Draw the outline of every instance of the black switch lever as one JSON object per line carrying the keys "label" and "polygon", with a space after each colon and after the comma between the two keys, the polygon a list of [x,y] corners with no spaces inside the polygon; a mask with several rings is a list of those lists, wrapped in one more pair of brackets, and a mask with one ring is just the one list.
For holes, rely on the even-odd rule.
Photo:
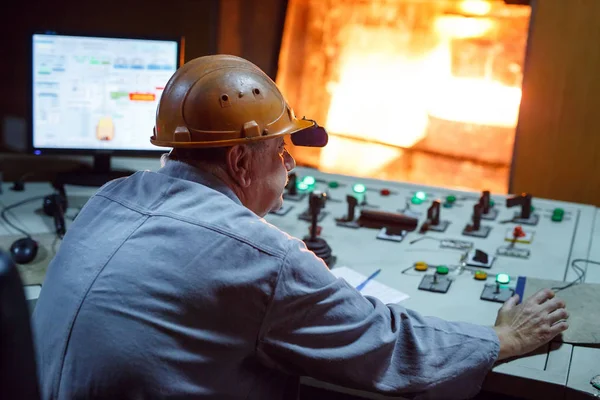
{"label": "black switch lever", "polygon": [[288,194],[292,195],[296,195],[297,193],[297,177],[296,173],[291,173],[289,174],[289,178],[287,186],[288,192]]}
{"label": "black switch lever", "polygon": [[428,209],[427,212],[427,221],[428,219],[430,225],[436,226],[440,224],[440,211],[441,203],[439,200],[435,200]]}
{"label": "black switch lever", "polygon": [[479,201],[481,203],[482,207],[482,213],[484,214],[488,214],[490,210],[490,191],[485,190],[487,191],[483,191]]}
{"label": "black switch lever", "polygon": [[317,227],[318,217],[320,212],[322,208],[324,208],[327,197],[326,193],[319,191],[314,191],[310,194],[309,201],[309,211],[311,218],[311,223],[310,236],[311,240],[315,239],[317,235]]}
{"label": "black switch lever", "polygon": [[481,227],[481,223],[483,207],[481,204],[482,203],[478,203],[474,205],[473,210],[472,221],[471,230],[474,231],[479,231]]}
{"label": "black switch lever", "polygon": [[351,195],[347,195],[346,199],[347,201],[348,208],[347,209],[347,213],[344,220],[349,222],[354,221],[355,217],[355,210],[358,203],[358,201],[355,197]]}
{"label": "black switch lever", "polygon": [[525,193],[521,193],[520,195],[507,198],[506,203],[507,207],[521,206],[521,210],[520,217],[522,219],[529,219],[531,216],[531,212],[532,198],[531,194]]}

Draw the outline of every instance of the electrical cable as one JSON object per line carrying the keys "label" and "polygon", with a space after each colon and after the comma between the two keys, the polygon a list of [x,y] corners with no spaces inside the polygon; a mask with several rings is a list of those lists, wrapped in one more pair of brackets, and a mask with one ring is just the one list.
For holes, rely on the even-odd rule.
{"label": "electrical cable", "polygon": [[[23,234],[28,238],[33,238],[26,230],[20,228],[14,224],[9,220],[7,216],[7,212],[13,209],[31,202],[42,200],[46,197],[44,196],[38,196],[26,199],[8,206],[3,205],[2,211],[0,212],[0,216],[5,223],[15,230]],[[13,218],[16,218],[14,214],[12,214]]]}
{"label": "electrical cable", "polygon": [[586,259],[574,259],[571,263],[571,268],[575,270],[578,276],[572,281],[566,285],[560,287],[556,287],[550,288],[556,292],[569,288],[573,286],[584,282],[586,275],[586,269],[576,264],[583,263],[589,264],[600,265],[600,262]]}

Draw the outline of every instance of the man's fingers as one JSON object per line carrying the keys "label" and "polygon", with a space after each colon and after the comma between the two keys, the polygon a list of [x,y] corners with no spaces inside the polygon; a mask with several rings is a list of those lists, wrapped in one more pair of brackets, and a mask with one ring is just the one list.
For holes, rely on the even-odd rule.
{"label": "man's fingers", "polygon": [[552,290],[548,289],[542,289],[534,294],[531,298],[537,304],[541,304],[554,297],[556,295],[555,294]]}
{"label": "man's fingers", "polygon": [[517,294],[516,294],[512,296],[507,300],[506,300],[502,307],[505,310],[509,310],[511,309],[518,304],[519,299],[519,295]]}
{"label": "man's fingers", "polygon": [[550,313],[556,310],[560,309],[564,309],[566,306],[564,300],[555,297],[549,300],[542,304],[542,308],[548,312]]}
{"label": "man's fingers", "polygon": [[563,308],[560,308],[555,310],[548,315],[548,322],[552,325],[553,325],[559,321],[564,320],[566,320],[569,316],[568,312]]}
{"label": "man's fingers", "polygon": [[550,327],[550,331],[552,335],[552,337],[554,337],[562,332],[563,332],[568,329],[569,325],[566,321],[562,321],[562,322],[557,323]]}

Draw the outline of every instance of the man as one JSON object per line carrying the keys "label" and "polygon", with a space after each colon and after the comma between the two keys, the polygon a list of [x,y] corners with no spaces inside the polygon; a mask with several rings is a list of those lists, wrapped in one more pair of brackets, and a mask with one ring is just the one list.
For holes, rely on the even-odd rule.
{"label": "man", "polygon": [[233,56],[213,56],[194,59],[178,70],[168,83],[159,104],[152,144],[174,148],[158,173],[146,171],[109,183],[90,199],[71,226],[50,268],[33,316],[42,388],[45,399],[98,398],[158,398],[271,399],[294,398],[300,376],[310,376],[340,385],[393,395],[408,393],[447,398],[463,398],[476,394],[487,371],[498,360],[521,355],[542,345],[567,328],[564,304],[549,291],[542,291],[518,306],[516,296],[507,302],[500,311],[494,328],[424,317],[399,305],[387,305],[362,295],[344,281],[336,279],[325,266],[300,240],[290,237],[261,218],[281,206],[288,173],[296,164],[285,148],[284,137],[299,145],[325,146],[328,134],[311,120],[297,119],[274,83],[253,64]]}

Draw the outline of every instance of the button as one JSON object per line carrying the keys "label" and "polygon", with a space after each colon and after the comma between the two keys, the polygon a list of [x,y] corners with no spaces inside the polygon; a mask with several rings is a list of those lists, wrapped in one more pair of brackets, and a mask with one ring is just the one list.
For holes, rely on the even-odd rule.
{"label": "button", "polygon": [[441,265],[436,268],[436,270],[437,274],[441,275],[445,275],[448,274],[449,270],[449,268],[447,266]]}
{"label": "button", "polygon": [[475,273],[474,278],[477,280],[486,280],[488,276],[488,275],[485,271],[477,270]]}
{"label": "button", "polygon": [[328,184],[329,188],[337,188],[339,187],[339,183],[336,181],[330,181]]}
{"label": "button", "polygon": [[563,219],[563,215],[559,214],[554,214],[551,216],[551,220],[554,222],[561,222]]}
{"label": "button", "polygon": [[419,191],[415,193],[414,196],[415,197],[421,200],[421,201],[425,201],[427,198],[427,197],[426,193],[422,191]]}
{"label": "button", "polygon": [[513,231],[513,237],[518,238],[527,236],[526,235],[526,234],[521,226],[516,226]]}
{"label": "button", "polygon": [[383,196],[389,196],[391,193],[389,189],[381,189],[380,193],[382,197]]}
{"label": "button", "polygon": [[353,186],[353,191],[356,193],[361,194],[366,192],[366,188],[365,185],[358,183]]}
{"label": "button", "polygon": [[298,182],[297,185],[297,189],[300,190],[308,190],[309,186],[304,182]]}
{"label": "button", "polygon": [[428,264],[422,261],[419,261],[414,264],[414,266],[415,270],[420,271],[426,271],[428,268]]}
{"label": "button", "polygon": [[490,208],[493,207],[494,207],[495,203],[493,199],[491,199],[490,198],[489,203]]}
{"label": "button", "polygon": [[510,277],[509,275],[504,273],[501,273],[496,275],[496,282],[499,284],[508,284],[510,281]]}
{"label": "button", "polygon": [[302,181],[304,183],[309,186],[311,186],[315,184],[316,183],[316,179],[312,176],[305,176]]}
{"label": "button", "polygon": [[415,205],[417,205],[422,204],[423,200],[419,198],[415,195],[411,198],[411,203]]}
{"label": "button", "polygon": [[454,195],[448,195],[445,200],[447,203],[452,204],[456,201],[456,196]]}
{"label": "button", "polygon": [[565,212],[564,209],[560,208],[556,208],[553,210],[553,214],[556,215],[562,215],[560,216],[564,215]]}

